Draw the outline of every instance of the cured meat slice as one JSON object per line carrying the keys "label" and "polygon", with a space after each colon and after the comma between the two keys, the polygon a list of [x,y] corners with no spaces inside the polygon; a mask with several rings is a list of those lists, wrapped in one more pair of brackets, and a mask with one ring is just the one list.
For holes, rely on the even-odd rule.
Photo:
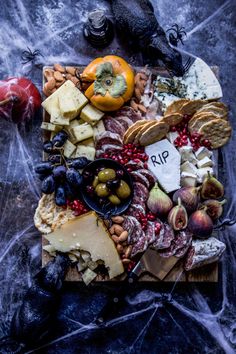
{"label": "cured meat slice", "polygon": [[187,271],[218,261],[221,256],[225,250],[226,246],[224,243],[213,237],[211,237],[205,240],[201,240],[197,239],[192,241],[192,245],[188,251],[186,259],[184,265],[184,269]]}
{"label": "cured meat slice", "polygon": [[125,168],[129,168],[133,170],[136,170],[143,169],[144,165],[142,161],[139,160],[139,162],[136,162],[132,160],[130,160],[125,166]]}
{"label": "cured meat slice", "polygon": [[103,120],[106,130],[119,135],[120,135],[122,138],[126,130],[124,126],[115,118],[111,117],[108,117]]}
{"label": "cured meat slice", "polygon": [[144,201],[144,199],[142,197],[134,196],[132,202],[132,204],[136,204],[141,205],[146,211],[146,201]]}
{"label": "cured meat slice", "polygon": [[135,195],[141,199],[145,201],[148,199],[149,193],[148,189],[142,184],[139,182],[135,182],[133,183],[134,189],[134,195]]}
{"label": "cured meat slice", "polygon": [[125,116],[119,116],[115,118],[116,120],[120,122],[125,129],[126,131],[133,123],[133,121],[129,118]]}
{"label": "cured meat slice", "polygon": [[161,256],[166,257],[174,256],[178,254],[178,256],[179,258],[183,256],[187,251],[191,244],[192,238],[192,233],[186,230],[182,230],[184,231],[180,231],[175,234],[175,238],[172,241],[170,247],[164,251],[161,251],[159,252]]}
{"label": "cured meat slice", "polygon": [[150,221],[148,221],[147,226],[146,232],[146,236],[148,243],[148,245],[150,245],[154,242],[156,238],[155,229],[155,223]]}
{"label": "cured meat slice", "polygon": [[102,146],[102,149],[96,150],[96,156],[97,158],[104,154],[105,153],[112,153],[116,154],[118,152],[122,150],[123,149],[119,146],[112,144],[104,144],[106,145]]}
{"label": "cured meat slice", "polygon": [[95,142],[96,146],[96,149],[102,149],[103,145],[109,144],[113,144],[122,147],[122,140],[120,136],[118,134],[107,131],[106,131],[102,133],[98,136],[98,137]]}
{"label": "cured meat slice", "polygon": [[146,237],[145,238],[145,233],[142,231],[140,235],[138,240],[137,241],[133,246],[131,254],[131,258],[135,256],[140,253],[143,253],[148,247],[148,241]]}
{"label": "cured meat slice", "polygon": [[137,204],[131,204],[131,205],[128,210],[127,213],[129,215],[134,216],[132,217],[137,217],[140,213],[145,215],[146,211],[146,208],[145,203],[141,203]]}
{"label": "cured meat slice", "polygon": [[150,185],[149,181],[144,175],[139,172],[139,170],[131,172],[131,175],[134,181],[141,183],[143,185],[148,189],[149,189]]}
{"label": "cured meat slice", "polygon": [[175,237],[173,229],[166,223],[161,223],[161,229],[159,234],[155,236],[157,237],[152,245],[152,248],[157,249],[155,250],[165,249],[170,247],[172,241]]}
{"label": "cured meat slice", "polygon": [[[143,236],[143,231],[139,222],[135,217],[131,216],[126,216],[126,220],[125,225],[123,222],[123,228],[128,231],[128,244],[134,244],[139,240],[140,236]],[[129,231],[128,229],[129,227]]]}
{"label": "cured meat slice", "polygon": [[156,180],[156,179],[152,172],[146,169],[141,169],[137,171],[140,173],[148,179],[149,183],[149,188],[153,186],[155,184]]}
{"label": "cured meat slice", "polygon": [[125,116],[129,118],[134,122],[132,123],[144,118],[141,115],[136,112],[135,112],[133,108],[128,106],[124,106],[115,113],[115,117],[121,116]]}

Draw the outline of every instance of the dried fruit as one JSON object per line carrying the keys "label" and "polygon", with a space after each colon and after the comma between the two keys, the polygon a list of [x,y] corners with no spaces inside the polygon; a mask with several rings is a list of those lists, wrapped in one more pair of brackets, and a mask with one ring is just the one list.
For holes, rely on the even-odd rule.
{"label": "dried fruit", "polygon": [[188,217],[187,212],[184,206],[182,205],[181,200],[182,199],[178,198],[178,205],[172,208],[168,216],[168,223],[172,226],[174,230],[182,230],[186,228],[188,223]]}
{"label": "dried fruit", "polygon": [[157,183],[156,182],[154,186],[151,190],[149,194],[149,197],[147,201],[147,205],[151,212],[155,214],[161,215],[165,215],[169,213],[173,206],[173,204],[171,200],[167,194],[166,194],[159,188]]}
{"label": "dried fruit", "polygon": [[211,199],[210,199],[203,202],[203,205],[207,206],[206,213],[210,216],[212,220],[216,220],[217,219],[222,215],[223,211],[223,206],[227,201],[225,198],[223,201],[219,201]]}
{"label": "dried fruit", "polygon": [[196,211],[192,214],[191,215],[189,219],[188,228],[195,236],[202,238],[206,238],[210,236],[213,230],[213,224],[212,220],[208,214],[207,215],[206,208],[208,207],[203,207],[205,208]]}
{"label": "dried fruit", "polygon": [[218,199],[224,196],[224,188],[222,184],[214,177],[208,171],[208,175],[205,178],[202,185],[201,192],[201,197],[204,199]]}
{"label": "dried fruit", "polygon": [[176,191],[173,196],[173,200],[176,204],[178,202],[178,198],[180,198],[183,206],[184,206],[188,213],[190,213],[194,212],[197,208],[199,201],[199,192],[200,188],[198,187],[183,187]]}

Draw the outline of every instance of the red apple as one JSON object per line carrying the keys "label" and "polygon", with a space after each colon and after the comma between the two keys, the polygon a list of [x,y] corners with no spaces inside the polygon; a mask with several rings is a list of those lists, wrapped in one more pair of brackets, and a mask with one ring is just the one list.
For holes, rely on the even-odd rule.
{"label": "red apple", "polygon": [[37,110],[41,104],[41,99],[40,94],[38,90],[34,84],[28,79],[23,77],[20,78],[14,77],[4,80],[0,80],[0,116],[8,120],[10,120],[16,123],[25,122],[29,121],[34,115]]}

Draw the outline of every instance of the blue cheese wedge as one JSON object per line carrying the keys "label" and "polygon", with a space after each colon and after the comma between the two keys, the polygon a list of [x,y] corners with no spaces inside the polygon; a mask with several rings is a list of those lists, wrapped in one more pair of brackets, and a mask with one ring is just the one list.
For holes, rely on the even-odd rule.
{"label": "blue cheese wedge", "polygon": [[97,124],[104,115],[104,113],[96,108],[90,104],[87,104],[82,110],[80,114],[81,119],[82,119],[87,122],[93,126]]}
{"label": "blue cheese wedge", "polygon": [[181,157],[179,153],[175,147],[166,139],[165,139],[152,144],[145,147],[145,151],[149,158],[148,161],[148,167],[155,176],[157,180],[164,190],[168,193],[176,190],[180,188],[180,167]]}
{"label": "blue cheese wedge", "polygon": [[69,221],[51,233],[44,236],[55,249],[60,252],[66,253],[72,250],[84,250],[90,253],[92,262],[96,262],[102,260],[108,271],[110,279],[116,277],[124,272],[124,268],[114,243],[111,238],[110,235],[103,222],[95,212],[90,212]]}
{"label": "blue cheese wedge", "polygon": [[85,157],[89,160],[93,160],[95,159],[95,155],[96,151],[94,147],[83,145],[78,145],[74,156],[76,157],[74,158],[81,157]]}
{"label": "blue cheese wedge", "polygon": [[93,133],[93,128],[88,123],[84,123],[84,124],[79,125],[71,129],[70,131],[74,139],[72,140],[78,142],[79,142],[89,138],[93,137],[94,131]]}

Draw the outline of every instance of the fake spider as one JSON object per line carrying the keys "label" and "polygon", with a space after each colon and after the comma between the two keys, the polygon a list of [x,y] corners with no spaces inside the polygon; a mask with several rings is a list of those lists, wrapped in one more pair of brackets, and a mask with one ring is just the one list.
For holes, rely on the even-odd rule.
{"label": "fake spider", "polygon": [[41,51],[37,50],[32,51],[28,46],[27,48],[28,50],[23,51],[21,55],[22,63],[23,64],[27,64],[29,62],[34,62],[36,57],[39,56],[44,56],[39,52]]}
{"label": "fake spider", "polygon": [[174,24],[172,27],[167,30],[167,32],[170,32],[169,37],[169,41],[173,46],[177,47],[179,41],[180,42],[181,42],[183,46],[183,36],[185,36],[187,35],[185,31],[184,32],[184,27],[179,27],[179,25],[178,24]]}

